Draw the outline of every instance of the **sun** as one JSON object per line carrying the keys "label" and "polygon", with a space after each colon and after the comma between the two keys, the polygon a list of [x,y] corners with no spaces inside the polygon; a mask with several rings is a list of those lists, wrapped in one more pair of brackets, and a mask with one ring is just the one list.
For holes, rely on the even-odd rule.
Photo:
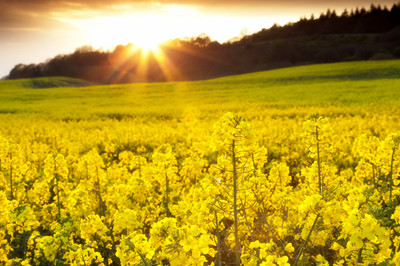
{"label": "sun", "polygon": [[147,37],[148,36],[144,37],[144,35],[142,38],[135,40],[137,41],[132,42],[134,46],[138,47],[140,49],[145,52],[151,52],[155,53],[159,51],[159,48],[162,41],[158,40],[157,38]]}
{"label": "sun", "polygon": [[85,28],[85,31],[91,45],[95,47],[102,47],[108,49],[120,44],[126,44],[131,43],[136,47],[140,48],[145,51],[156,51],[161,43],[169,39],[165,34],[165,32],[161,30],[159,26],[163,22],[153,17],[152,23],[150,23],[145,26],[140,26],[143,22],[131,17],[112,17],[104,18],[104,17],[91,20],[81,24],[81,27]]}
{"label": "sun", "polygon": [[[177,38],[186,38],[199,35],[207,31],[207,27],[211,27],[215,30],[221,25],[220,20],[213,19],[198,12],[197,8],[184,5],[153,4],[147,9],[141,9],[138,7],[136,11],[128,9],[123,12],[113,13],[108,15],[94,16],[79,19],[71,18],[63,18],[61,20],[81,29],[83,33],[83,38],[89,41],[92,46],[97,47],[101,47],[107,49],[111,49],[117,45],[131,43],[135,46],[140,47],[146,51],[152,51],[157,50],[159,45]],[[205,16],[209,22],[205,23]],[[226,31],[225,26],[221,32]]]}

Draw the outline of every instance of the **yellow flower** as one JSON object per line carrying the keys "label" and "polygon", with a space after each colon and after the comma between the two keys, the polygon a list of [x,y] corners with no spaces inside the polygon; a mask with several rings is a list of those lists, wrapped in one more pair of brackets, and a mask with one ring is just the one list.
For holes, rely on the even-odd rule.
{"label": "yellow flower", "polygon": [[293,253],[295,249],[294,248],[292,245],[292,243],[288,243],[285,247],[285,251],[289,253]]}

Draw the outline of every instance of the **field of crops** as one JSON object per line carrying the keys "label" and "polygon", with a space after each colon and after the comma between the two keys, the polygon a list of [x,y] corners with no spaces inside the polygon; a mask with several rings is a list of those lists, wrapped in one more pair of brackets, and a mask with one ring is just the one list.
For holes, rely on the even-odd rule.
{"label": "field of crops", "polygon": [[400,61],[359,62],[306,66],[193,82],[134,84],[101,86],[66,78],[48,78],[29,80],[0,81],[0,264],[9,265],[360,265],[399,265],[400,250]]}

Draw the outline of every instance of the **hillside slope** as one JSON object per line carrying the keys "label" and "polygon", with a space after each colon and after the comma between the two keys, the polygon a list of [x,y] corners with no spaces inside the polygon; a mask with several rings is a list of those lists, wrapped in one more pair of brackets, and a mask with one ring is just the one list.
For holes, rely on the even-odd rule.
{"label": "hillside slope", "polygon": [[4,80],[0,81],[0,89],[11,88],[28,88],[43,89],[47,88],[66,87],[81,87],[93,85],[94,83],[87,81],[79,79],[64,77],[50,77],[46,78],[36,78],[26,79],[8,80]]}
{"label": "hillside slope", "polygon": [[[193,109],[205,116],[210,115],[214,116],[227,110],[237,109],[244,110],[251,108],[268,109],[269,106],[277,106],[281,109],[304,106],[354,106],[362,108],[366,106],[374,106],[382,108],[400,107],[400,60],[384,61],[353,62],[304,66],[281,69],[193,82],[147,83],[139,83],[120,85],[104,85],[77,87],[86,83],[80,81],[58,78],[5,81],[0,81],[0,113],[28,113],[43,114],[58,117],[68,117],[75,119],[89,118],[93,116],[108,117],[119,119],[134,116],[144,116],[148,117],[157,116],[178,117],[189,109]],[[31,88],[48,88],[54,85],[52,89],[40,90]]]}

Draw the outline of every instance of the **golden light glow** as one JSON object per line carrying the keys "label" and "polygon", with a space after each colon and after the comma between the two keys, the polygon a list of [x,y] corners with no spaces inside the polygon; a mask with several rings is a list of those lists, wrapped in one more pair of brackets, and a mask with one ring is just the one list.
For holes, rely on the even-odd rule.
{"label": "golden light glow", "polygon": [[159,46],[161,42],[161,41],[156,38],[151,38],[151,37],[149,38],[144,38],[140,39],[135,42],[135,45],[140,48],[145,52],[147,53],[150,52],[156,53],[156,54],[160,52]]}
{"label": "golden light glow", "polygon": [[[204,6],[167,4],[156,2],[146,3],[142,2],[137,4],[114,5],[106,13],[98,10],[69,10],[52,14],[54,19],[79,29],[82,34],[80,40],[83,44],[90,45],[96,49],[101,48],[112,51],[119,44],[125,45],[130,43],[129,49],[124,48],[125,51],[113,53],[110,59],[118,69],[109,79],[116,83],[130,81],[146,82],[148,80],[186,80],[175,65],[174,59],[169,57],[171,50],[167,50],[159,44],[178,38],[194,38],[200,35],[204,34],[221,43],[235,37],[239,37],[244,33],[250,34],[259,30],[263,27],[271,26],[275,22],[281,23],[276,18],[263,16],[236,16],[225,12],[209,13]],[[191,53],[194,51],[183,51]]]}
{"label": "golden light glow", "polygon": [[89,44],[95,47],[101,47],[108,49],[116,45],[121,44],[133,43],[136,46],[140,46],[147,50],[156,48],[157,44],[176,38],[195,37],[205,33],[211,37],[211,39],[224,42],[232,38],[240,36],[242,32],[252,33],[264,27],[270,26],[275,22],[281,22],[275,18],[263,17],[249,17],[243,18],[226,14],[216,14],[206,13],[204,8],[197,6],[154,3],[148,6],[132,6],[128,5],[120,6],[115,6],[114,13],[105,14],[91,13],[84,15],[86,11],[76,11],[72,13],[56,13],[53,18],[81,29],[85,34]]}
{"label": "golden light glow", "polygon": [[165,34],[160,34],[160,30],[155,26],[160,23],[161,23],[160,18],[155,17],[151,19],[151,22],[145,27],[139,25],[143,24],[135,18],[123,17],[119,18],[99,18],[88,22],[85,27],[91,44],[94,46],[100,47],[109,48],[117,44],[121,44],[132,43],[136,46],[140,47],[145,50],[151,50],[156,48],[161,42],[165,41]]}

